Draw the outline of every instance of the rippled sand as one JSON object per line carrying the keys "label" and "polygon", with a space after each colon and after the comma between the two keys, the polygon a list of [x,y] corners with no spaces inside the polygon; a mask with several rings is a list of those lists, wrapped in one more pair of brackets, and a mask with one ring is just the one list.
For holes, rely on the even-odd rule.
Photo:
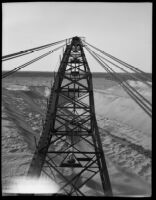
{"label": "rippled sand", "polygon": [[[135,103],[131,101],[127,95],[118,87],[111,87],[109,88],[107,83],[107,87],[99,90],[96,86],[95,94],[95,105],[99,129],[105,155],[112,185],[114,196],[151,196],[151,121],[138,107]],[[49,79],[42,82],[44,86],[38,86],[38,79],[29,81],[25,79],[23,81],[17,79],[15,84],[10,78],[3,86],[5,87],[2,92],[2,156],[2,184],[3,190],[6,189],[11,179],[18,176],[22,176],[26,175],[35,147],[42,130],[42,120],[44,120],[46,108],[46,98],[49,92],[48,88],[50,83]],[[102,192],[99,185],[99,177],[97,177],[82,188],[86,195],[101,196]],[[23,86],[20,88],[19,83]]]}

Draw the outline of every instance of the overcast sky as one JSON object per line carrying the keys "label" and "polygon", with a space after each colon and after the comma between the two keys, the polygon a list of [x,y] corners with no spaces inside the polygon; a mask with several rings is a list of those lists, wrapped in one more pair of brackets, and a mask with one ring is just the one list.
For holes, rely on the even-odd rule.
{"label": "overcast sky", "polygon": [[[2,43],[3,55],[50,43],[74,36],[82,36],[86,37],[86,41],[130,64],[147,72],[151,72],[152,68],[152,3],[89,3],[49,2],[36,2],[32,3],[2,3]],[[58,63],[59,55],[61,51],[25,68],[24,70],[43,71],[52,71]],[[3,70],[9,70],[39,55],[39,53],[35,53],[35,54],[9,61],[4,62],[3,66]],[[104,71],[87,53],[86,55],[89,65],[92,71]]]}

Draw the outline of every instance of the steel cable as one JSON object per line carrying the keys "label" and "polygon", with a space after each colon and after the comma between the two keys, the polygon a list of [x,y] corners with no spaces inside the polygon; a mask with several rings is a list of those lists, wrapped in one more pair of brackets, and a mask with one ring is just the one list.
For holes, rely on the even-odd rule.
{"label": "steel cable", "polygon": [[14,53],[8,55],[2,56],[2,61],[10,60],[11,59],[22,56],[32,53],[36,51],[38,51],[42,50],[46,48],[49,48],[50,47],[66,41],[69,39],[72,39],[70,38],[62,40],[56,42],[41,46],[29,49]]}
{"label": "steel cable", "polygon": [[40,56],[22,65],[18,67],[17,67],[10,71],[2,74],[2,79],[5,78],[10,75],[23,68],[41,59],[47,56],[55,51],[56,51],[64,46],[65,46],[65,44],[61,46],[56,48],[56,49],[50,51],[44,54],[43,54]]}
{"label": "steel cable", "polygon": [[120,80],[109,71],[107,72],[110,72],[112,76],[114,76],[116,81],[119,82],[119,83],[125,90],[132,98],[133,99],[137,102],[135,103],[138,103],[146,113],[150,116],[151,116],[151,112],[147,106],[135,95],[134,96],[134,92],[133,94],[132,91]]}
{"label": "steel cable", "polygon": [[[132,90],[136,93],[143,99],[144,99],[145,102],[151,106],[151,103],[143,96],[129,84],[128,85],[127,81],[124,82],[129,86],[130,89],[131,87],[131,91]],[[104,61],[101,61],[106,65],[107,65],[107,67],[110,68],[114,73],[115,71],[113,69],[108,66]],[[98,58],[99,56],[99,55],[93,51],[92,51]],[[87,48],[89,49],[88,46]],[[99,59],[101,60],[100,57]],[[91,50],[90,49],[90,51],[91,51]]]}
{"label": "steel cable", "polygon": [[[115,78],[115,80],[121,84],[121,85],[126,91],[136,102],[137,103],[138,103],[143,110],[151,117],[151,115],[152,117],[151,112],[145,103],[140,100],[128,87],[129,86],[127,83],[127,85],[123,83],[121,79],[112,73],[107,67],[103,65],[93,53],[85,47],[88,51],[99,63],[103,68],[105,68],[106,71]],[[114,72],[113,69],[112,71]]]}
{"label": "steel cable", "polygon": [[[139,78],[138,78],[133,74],[129,72],[121,67],[110,61],[102,56],[98,54],[93,51],[95,54],[96,54],[101,58],[105,60],[113,65],[118,68],[129,74],[129,76],[134,78],[135,80],[139,80],[140,81],[147,85],[147,86],[152,87],[152,85],[151,85],[145,81]],[[89,50],[89,47],[88,48]],[[90,50],[91,50],[91,49],[90,48]]]}
{"label": "steel cable", "polygon": [[[124,86],[126,82],[126,85],[130,88],[132,88],[130,89],[134,91],[142,98],[151,106],[151,103],[146,99],[132,87],[125,81]],[[115,71],[111,68],[103,61],[99,58],[101,61],[102,62],[106,65],[107,65],[108,69],[109,67],[115,74]],[[95,52],[91,51],[97,56],[98,57]],[[122,81],[121,78],[120,80]],[[123,82],[122,83],[123,85]]]}
{"label": "steel cable", "polygon": [[99,51],[105,55],[119,63],[135,72],[139,75],[137,76],[141,76],[146,80],[151,81],[151,79],[146,76],[146,73],[139,69],[123,61],[122,61],[115,57],[107,53],[92,45],[84,41],[84,42],[90,46],[98,51]]}
{"label": "steel cable", "polygon": [[146,105],[133,93],[132,92],[128,87],[128,84],[127,86],[122,82],[123,81],[118,78],[118,77],[114,76],[114,75],[114,74],[109,71],[108,70],[109,69],[106,68],[104,67],[106,66],[101,65],[110,73],[111,73],[112,76],[116,77],[115,78],[116,81],[120,83],[118,84],[122,84],[121,85],[132,98],[142,107],[147,114],[151,116],[151,112],[147,106],[148,105]]}

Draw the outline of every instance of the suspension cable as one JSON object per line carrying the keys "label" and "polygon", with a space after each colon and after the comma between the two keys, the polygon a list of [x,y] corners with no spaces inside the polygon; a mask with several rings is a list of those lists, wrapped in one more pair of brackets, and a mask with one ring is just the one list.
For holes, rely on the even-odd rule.
{"label": "suspension cable", "polygon": [[[128,85],[127,81],[124,81],[124,84],[123,82],[121,83],[128,86],[126,87],[130,87],[128,88],[132,90],[131,91],[135,92],[138,96],[142,99],[150,106],[152,106],[150,102],[143,96],[135,89],[129,84]],[[115,71],[111,68],[103,61],[102,62],[115,73]],[[150,107],[149,109],[151,109]],[[97,55],[97,57],[98,57],[98,56]]]}
{"label": "suspension cable", "polygon": [[37,51],[44,50],[42,49],[48,48],[50,47],[66,41],[69,39],[72,39],[70,38],[62,40],[52,43],[37,47],[29,49],[14,53],[8,55],[2,56],[2,61],[4,61],[12,59],[17,57],[26,55],[34,52]]}
{"label": "suspension cable", "polygon": [[[135,80],[139,80],[145,84],[150,87],[152,87],[152,85],[151,85],[145,81],[141,79],[138,77],[137,77],[133,74],[129,72],[121,67],[110,61],[104,57],[100,55],[97,53],[96,54],[93,50],[93,52],[101,58],[105,60],[113,65],[118,68],[122,70],[127,73],[128,73],[129,76],[134,78]],[[90,50],[91,50],[89,47],[87,48]]]}
{"label": "suspension cable", "polygon": [[43,54],[40,56],[32,60],[31,60],[28,62],[15,68],[12,70],[2,74],[2,79],[5,78],[10,75],[23,68],[41,59],[47,56],[55,51],[56,51],[61,48],[65,46],[67,44],[65,44],[61,46],[56,48],[55,49],[48,52],[44,54]]}
{"label": "suspension cable", "polygon": [[[137,93],[140,97],[144,99],[144,102],[145,100],[147,104],[148,103],[151,107],[151,103],[144,97],[139,93],[138,92],[137,90],[136,90],[130,85],[125,81],[125,83],[129,86],[127,87],[132,88],[130,89]],[[92,51],[99,59],[100,60],[102,61],[100,62],[102,62],[110,69],[115,73],[117,73],[103,61],[101,60],[94,51]]]}
{"label": "suspension cable", "polygon": [[[125,90],[132,98],[133,99],[137,102],[135,103],[138,103],[143,110],[150,116],[151,116],[151,111],[150,113],[148,106],[147,108],[147,104],[146,106],[136,95],[135,96],[133,92],[132,94],[132,91],[119,79],[112,73],[111,74],[110,70],[107,69],[107,73],[108,72],[114,77],[117,82],[119,82],[119,83]],[[103,67],[106,69],[104,66]]]}
{"label": "suspension cable", "polygon": [[[127,81],[124,82],[129,86],[130,89],[131,87],[131,91],[132,90],[136,93],[143,99],[144,99],[145,102],[151,106],[151,103],[143,96],[129,84],[128,85]],[[92,51],[104,64],[114,72],[116,72],[103,61],[98,57],[98,54],[93,51]]]}
{"label": "suspension cable", "polygon": [[[128,87],[129,86],[127,83],[127,87],[125,83],[123,83],[121,79],[120,79],[112,73],[110,71],[110,69],[109,71],[107,67],[107,71],[114,77],[115,77],[115,81],[116,79],[118,83],[119,81],[119,85],[120,83],[121,85],[132,98],[145,110],[143,111],[147,111],[145,112],[151,116],[151,111],[148,110],[151,109],[146,106],[148,105],[146,105],[133,93],[132,92]],[[106,67],[102,65],[105,69],[106,69]]]}
{"label": "suspension cable", "polygon": [[[145,103],[140,100],[133,92],[132,94],[132,91],[128,88],[129,84],[127,84],[127,85],[123,83],[121,79],[114,74],[105,66],[100,61],[92,52],[85,47],[88,51],[99,63],[104,69],[105,67],[105,69],[108,73],[114,77],[115,77],[115,80],[121,84],[121,85],[126,91],[136,102],[137,103],[138,103],[143,110],[151,117],[151,112]],[[111,69],[113,72],[115,71]],[[107,66],[109,67],[108,64]]]}
{"label": "suspension cable", "polygon": [[139,69],[123,61],[122,61],[115,57],[109,54],[104,51],[101,50],[94,46],[90,44],[85,41],[84,42],[90,46],[98,51],[99,51],[105,55],[118,62],[128,68],[132,70],[133,71],[137,72],[139,76],[141,76],[147,80],[151,81],[151,79],[146,76],[146,73]]}

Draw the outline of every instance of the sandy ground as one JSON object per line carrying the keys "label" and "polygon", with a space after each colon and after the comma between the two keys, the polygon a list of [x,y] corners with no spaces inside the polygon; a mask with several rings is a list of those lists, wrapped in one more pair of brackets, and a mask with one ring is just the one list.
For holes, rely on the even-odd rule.
{"label": "sandy ground", "polygon": [[[151,196],[151,120],[128,96],[125,92],[116,86],[104,88],[95,87],[97,88],[94,92],[95,106],[97,115],[97,119],[104,151],[106,157],[107,165],[111,181],[114,196]],[[33,84],[38,86],[37,80],[32,81],[31,88],[17,88],[19,90],[13,90],[12,83],[12,79],[3,85],[4,88],[12,86],[12,90],[3,89],[2,94],[2,174],[2,187],[3,191],[7,188],[11,179],[20,176],[26,175],[35,147],[35,137],[37,142],[42,129],[42,121],[45,117],[46,103],[46,97],[48,94],[48,87],[32,87]],[[98,178],[87,184],[83,189],[86,195],[91,195],[95,196],[102,195],[99,185],[99,181]],[[145,90],[149,99],[151,99],[148,90],[140,87],[144,93]],[[30,85],[30,81],[25,81],[23,85]],[[45,85],[50,82],[46,80],[42,83]],[[16,80],[15,84],[19,84],[20,81]],[[18,87],[14,85],[14,89]]]}

